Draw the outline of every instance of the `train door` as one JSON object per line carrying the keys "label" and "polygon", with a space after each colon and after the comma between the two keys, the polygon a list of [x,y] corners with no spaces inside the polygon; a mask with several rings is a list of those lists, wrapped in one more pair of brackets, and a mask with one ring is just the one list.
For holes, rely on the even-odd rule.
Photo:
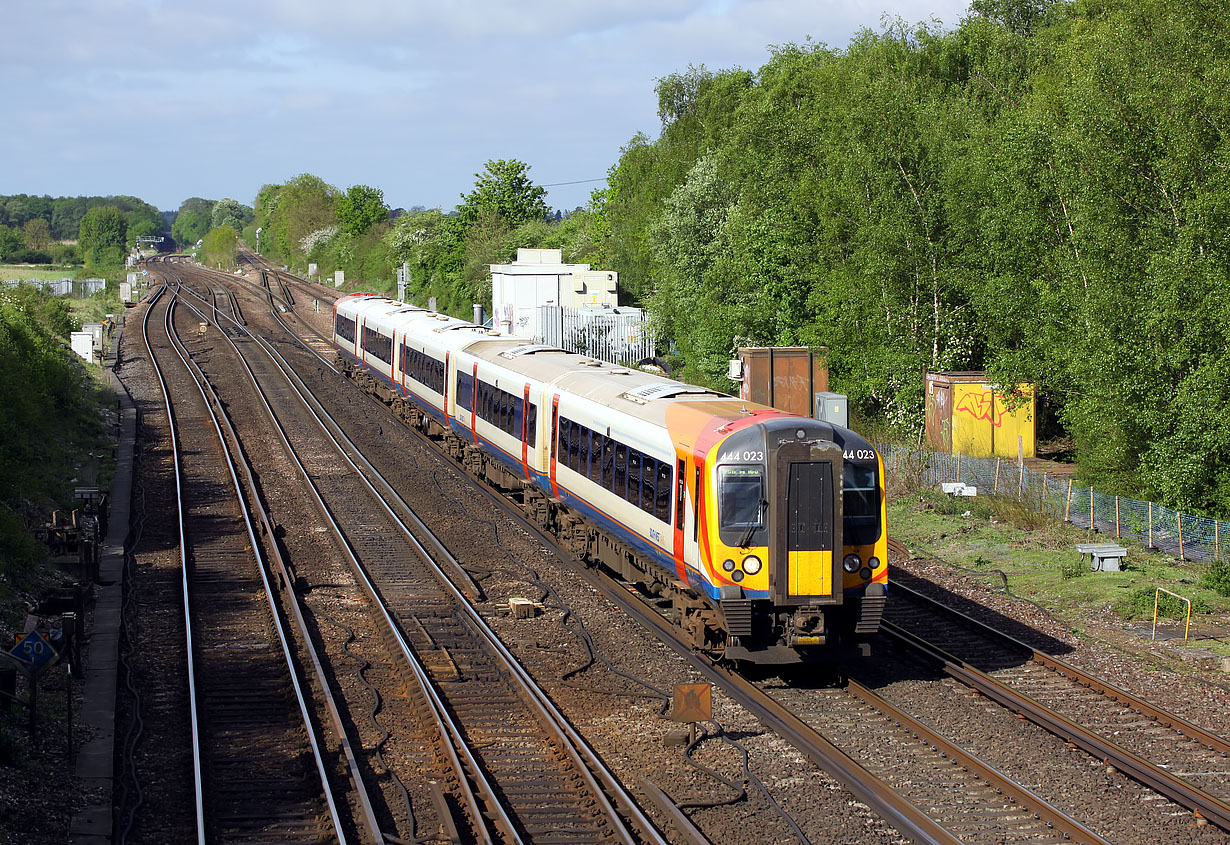
{"label": "train door", "polygon": [[771,588],[776,602],[783,605],[840,604],[843,596],[840,569],[842,543],[842,504],[841,500],[842,456],[840,448],[831,443],[784,442],[780,444],[771,470],[770,523]]}

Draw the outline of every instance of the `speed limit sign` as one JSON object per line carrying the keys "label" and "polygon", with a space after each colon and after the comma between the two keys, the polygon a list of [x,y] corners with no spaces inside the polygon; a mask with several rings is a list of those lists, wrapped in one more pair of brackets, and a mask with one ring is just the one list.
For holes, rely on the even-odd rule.
{"label": "speed limit sign", "polygon": [[20,662],[25,670],[31,675],[36,675],[57,660],[59,655],[42,632],[35,631],[19,636],[17,643],[9,653]]}

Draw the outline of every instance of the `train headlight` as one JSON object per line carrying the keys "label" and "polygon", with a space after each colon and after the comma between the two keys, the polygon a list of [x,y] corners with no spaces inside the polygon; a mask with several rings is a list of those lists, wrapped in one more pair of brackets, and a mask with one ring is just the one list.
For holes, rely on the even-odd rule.
{"label": "train headlight", "polygon": [[741,582],[744,577],[744,573],[741,571],[737,571],[732,574],[732,579],[736,582]]}
{"label": "train headlight", "polygon": [[862,564],[860,557],[856,554],[851,553],[845,556],[843,560],[843,568],[846,572],[851,573],[858,571]]}
{"label": "train headlight", "polygon": [[859,574],[860,578],[864,580],[869,580],[872,576],[872,570],[869,568],[863,568]]}
{"label": "train headlight", "polygon": [[881,566],[881,562],[875,555],[868,559],[867,565],[873,570],[877,569]]}
{"label": "train headlight", "polygon": [[755,575],[762,569],[762,561],[756,555],[751,555],[744,558],[742,564],[743,570],[749,575]]}
{"label": "train headlight", "polygon": [[726,559],[722,565],[724,570],[728,572],[733,571],[735,567],[735,563],[733,559]]}

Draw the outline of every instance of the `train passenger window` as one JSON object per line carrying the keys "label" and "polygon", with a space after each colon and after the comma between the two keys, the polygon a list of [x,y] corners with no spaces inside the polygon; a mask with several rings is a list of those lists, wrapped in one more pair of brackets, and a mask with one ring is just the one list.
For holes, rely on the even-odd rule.
{"label": "train passenger window", "polygon": [[535,403],[529,403],[526,425],[526,441],[528,446],[532,448],[536,446],[536,427],[537,407]]}
{"label": "train passenger window", "polygon": [[669,462],[658,462],[657,493],[656,501],[654,505],[654,515],[660,520],[669,524],[670,520],[670,498],[672,477],[671,468]]}
{"label": "train passenger window", "polygon": [[520,415],[515,413],[515,398],[507,392],[501,391],[501,407],[502,429],[508,434],[517,436],[520,440],[520,429],[519,422],[514,428],[514,420],[519,418]]}
{"label": "train passenger window", "polygon": [[655,486],[657,470],[657,460],[649,456],[643,456],[642,465],[642,487],[640,499],[637,503],[640,508],[648,513],[652,514],[656,497]]}
{"label": "train passenger window", "polygon": [[523,440],[525,439],[524,416],[524,405],[522,397],[513,397],[513,432],[517,438]]}
{"label": "train passenger window", "polygon": [[579,426],[578,427],[580,433],[578,438],[579,444],[576,471],[582,475],[588,475],[588,469],[590,453],[590,438],[591,432],[587,427]]}
{"label": "train passenger window", "polygon": [[625,497],[627,476],[628,446],[617,442],[616,445],[614,475],[614,485],[611,490],[621,497]]}
{"label": "train passenger window", "polygon": [[694,522],[693,541],[698,541],[699,527],[701,521],[702,479],[701,467],[699,461],[695,467],[694,506]]}
{"label": "train passenger window", "polygon": [[639,506],[641,481],[642,455],[638,450],[628,448],[627,487],[625,498],[628,502]]}
{"label": "train passenger window", "polygon": [[605,443],[609,438],[595,431],[592,436],[593,441],[590,466],[588,476],[591,481],[600,484],[602,477],[602,462],[605,449]]}
{"label": "train passenger window", "polygon": [[337,335],[352,344],[355,342],[355,333],[356,325],[354,320],[348,318],[341,314],[337,314],[335,321],[335,330]]}
{"label": "train passenger window", "polygon": [[457,393],[456,400],[458,405],[468,411],[473,411],[473,391],[474,385],[473,378],[470,374],[463,372],[458,372],[457,379]]}
{"label": "train passenger window", "polygon": [[560,420],[559,426],[560,432],[560,457],[564,464],[570,468],[574,468],[576,464],[577,445],[575,441],[575,433],[571,421],[565,418]]}
{"label": "train passenger window", "polygon": [[615,442],[612,438],[604,437],[602,460],[602,471],[601,482],[604,487],[609,490],[613,490],[614,486]]}
{"label": "train passenger window", "polygon": [[719,468],[718,508],[720,528],[760,528],[763,524],[763,475],[761,466],[726,465]]}

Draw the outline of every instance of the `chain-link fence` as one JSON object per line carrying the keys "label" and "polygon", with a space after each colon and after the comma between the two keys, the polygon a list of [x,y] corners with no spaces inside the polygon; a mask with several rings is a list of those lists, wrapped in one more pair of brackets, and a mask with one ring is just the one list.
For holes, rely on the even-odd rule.
{"label": "chain-link fence", "polygon": [[1053,477],[1001,458],[978,458],[899,447],[879,446],[887,471],[915,477],[918,483],[936,485],[946,482],[957,482],[976,487],[978,495],[992,495],[1015,498],[1058,519],[1120,539],[1131,538],[1143,545],[1189,561],[1206,561],[1225,557],[1230,522],[1185,514],[1150,502],[1100,493],[1090,488],[1075,485],[1071,479]]}

